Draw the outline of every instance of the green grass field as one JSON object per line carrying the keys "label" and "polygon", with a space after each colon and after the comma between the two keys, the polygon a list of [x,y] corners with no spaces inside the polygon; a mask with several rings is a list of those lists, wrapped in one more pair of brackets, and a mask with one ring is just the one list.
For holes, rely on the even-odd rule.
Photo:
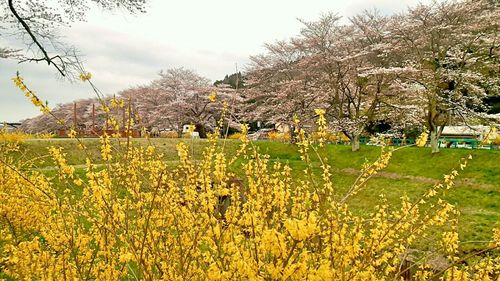
{"label": "green grass field", "polygon": [[[473,157],[465,171],[461,171],[455,187],[445,193],[443,199],[456,205],[461,213],[459,220],[459,232],[463,252],[485,248],[492,235],[492,229],[500,226],[500,150],[443,149],[438,155],[431,155],[430,149],[425,148],[407,147],[395,152],[389,165],[384,171],[369,181],[365,188],[350,200],[353,212],[361,215],[368,214],[379,202],[379,195],[384,194],[394,208],[398,208],[401,196],[406,195],[412,198],[417,198],[426,190],[457,166],[460,158],[468,157],[470,153]],[[84,139],[83,143],[89,148],[84,152],[77,148],[77,141],[65,139],[54,139],[52,140],[29,140],[23,143],[17,157],[32,164],[28,169],[37,169],[48,175],[56,174],[55,164],[47,155],[47,147],[52,145],[64,147],[69,164],[76,165],[77,173],[84,173],[85,157],[92,158],[94,163],[100,163],[99,141],[95,139]],[[380,153],[380,147],[364,146],[357,152],[350,152],[350,146],[338,145],[328,145],[318,151],[323,157],[327,157],[333,171],[333,181],[339,196],[345,193],[358,175],[361,165],[366,161],[374,161]],[[277,142],[259,141],[254,143],[261,153],[269,154],[271,161],[280,161],[288,163],[295,170],[304,169],[305,165],[300,159],[296,146]],[[143,145],[150,143],[157,147],[157,151],[164,154],[163,159],[174,164],[178,157],[174,146],[181,140],[173,139],[155,139],[149,140],[140,139],[133,142]],[[191,146],[195,159],[199,159],[206,141],[202,140],[193,141],[184,140]],[[234,153],[239,145],[237,141],[228,140],[225,145],[228,155]],[[418,248],[426,249],[432,241],[419,241]],[[319,168],[319,163],[317,157],[313,157],[313,167]],[[235,173],[239,173],[239,167],[237,162],[232,169]],[[115,149],[120,149],[120,145],[114,145]],[[433,236],[429,239],[439,239]]]}

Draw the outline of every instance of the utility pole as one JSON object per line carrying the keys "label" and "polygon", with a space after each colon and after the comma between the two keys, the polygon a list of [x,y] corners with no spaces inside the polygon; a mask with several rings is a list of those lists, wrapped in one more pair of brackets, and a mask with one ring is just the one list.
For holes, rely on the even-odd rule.
{"label": "utility pole", "polygon": [[94,134],[95,130],[95,104],[92,104],[92,131]]}
{"label": "utility pole", "polygon": [[77,130],[77,107],[76,102],[74,102],[73,113],[73,124],[74,130]]}

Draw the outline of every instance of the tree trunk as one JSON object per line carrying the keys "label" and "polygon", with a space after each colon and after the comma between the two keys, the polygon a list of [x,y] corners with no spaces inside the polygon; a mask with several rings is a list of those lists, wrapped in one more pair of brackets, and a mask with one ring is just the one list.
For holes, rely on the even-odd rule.
{"label": "tree trunk", "polygon": [[446,117],[447,121],[439,126],[437,123],[440,118],[442,114],[437,109],[436,101],[434,99],[430,101],[428,111],[428,115],[427,120],[429,128],[430,134],[430,142],[432,154],[439,153],[439,139],[445,126],[449,123],[451,117],[448,113]]}
{"label": "tree trunk", "polygon": [[178,138],[182,138],[183,130],[183,126],[182,124],[177,127],[177,132]]}
{"label": "tree trunk", "polygon": [[290,138],[290,143],[292,144],[296,143],[296,136],[295,131],[295,127],[292,123],[292,125],[289,125],[290,131],[289,130]]}
{"label": "tree trunk", "polygon": [[439,135],[438,137],[438,132],[435,130],[430,132],[430,141],[431,149],[433,154],[435,153],[439,153],[438,141]]}
{"label": "tree trunk", "polygon": [[352,138],[351,139],[351,148],[353,152],[358,151],[359,151],[360,147],[359,134],[354,134]]}
{"label": "tree trunk", "polygon": [[206,131],[204,126],[200,124],[196,124],[195,127],[195,132],[196,130],[199,134],[199,137],[202,138],[207,138],[207,136]]}

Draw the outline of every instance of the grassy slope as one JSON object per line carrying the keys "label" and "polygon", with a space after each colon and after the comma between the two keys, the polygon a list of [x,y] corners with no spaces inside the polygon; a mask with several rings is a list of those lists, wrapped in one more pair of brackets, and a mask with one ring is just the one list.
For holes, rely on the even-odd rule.
{"label": "grassy slope", "polygon": [[[469,241],[462,246],[465,251],[482,248],[484,244],[477,242],[491,239],[491,228],[500,226],[500,151],[456,149],[444,149],[437,155],[431,155],[430,149],[409,147],[395,152],[390,164],[385,170],[385,176],[373,178],[363,190],[350,200],[354,213],[365,214],[369,212],[379,203],[378,195],[384,193],[393,206],[397,207],[401,196],[407,195],[411,198],[416,198],[432,185],[432,180],[437,180],[457,166],[459,159],[472,153],[473,157],[467,169],[461,172],[457,186],[445,194],[444,199],[458,206],[461,212],[459,232],[461,241]],[[356,178],[356,172],[366,160],[374,161],[381,151],[379,147],[363,146],[360,152],[352,153],[349,146],[329,145],[320,150],[320,155],[328,157],[328,162],[332,165],[335,187],[340,195],[344,193]],[[32,140],[23,144],[22,153],[17,156],[25,160],[32,159],[36,167],[50,169],[54,164],[47,156],[46,147],[52,145],[65,147],[69,164],[83,164],[88,156],[99,164],[99,141],[94,139],[83,140],[88,149],[86,154],[77,148],[74,140]],[[255,143],[262,153],[269,154],[272,160],[288,162],[293,169],[299,170],[305,168],[295,146],[276,142],[259,141]],[[155,139],[151,141],[164,156],[165,161],[175,161],[177,157],[175,146],[178,140],[166,139]],[[205,141],[186,142],[192,146],[196,158],[200,158]],[[226,146],[229,155],[236,150],[238,143],[234,141],[227,141]],[[427,241],[420,241],[419,248],[426,248]],[[147,140],[136,140],[142,144],[147,144]],[[46,170],[46,174],[54,174],[56,171]],[[313,164],[314,168],[319,166],[317,160]],[[80,167],[77,172],[84,172]],[[232,169],[238,170],[237,166]]]}
{"label": "grassy slope", "polygon": [[[443,149],[438,155],[431,155],[430,149],[424,148],[409,147],[396,151],[393,156],[389,165],[383,172],[400,175],[401,178],[381,177],[373,178],[364,189],[351,200],[356,212],[361,214],[369,212],[379,203],[378,194],[384,194],[393,205],[397,208],[401,196],[405,195],[415,199],[432,186],[431,179],[439,180],[457,166],[458,160],[471,154],[473,158],[466,169],[460,173],[456,187],[446,192],[444,199],[456,205],[461,213],[459,231],[461,241],[468,241],[462,245],[464,251],[482,248],[485,244],[479,242],[491,239],[493,227],[500,227],[500,151],[457,149]],[[319,152],[327,157],[334,170],[334,182],[341,195],[357,177],[341,171],[350,168],[359,169],[366,159],[371,162],[376,159],[380,152],[380,148],[371,146],[364,146],[360,151],[355,153],[351,152],[349,146],[331,145]],[[263,151],[279,159],[288,159],[293,167],[299,158],[295,148],[284,144],[264,142],[258,144]],[[420,241],[419,247],[427,248],[428,241]],[[420,177],[421,180],[401,177],[405,176]]]}

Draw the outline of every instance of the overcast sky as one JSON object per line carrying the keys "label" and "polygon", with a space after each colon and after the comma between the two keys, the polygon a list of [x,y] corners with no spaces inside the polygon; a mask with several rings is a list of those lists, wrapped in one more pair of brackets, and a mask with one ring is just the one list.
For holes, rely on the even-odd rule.
{"label": "overcast sky", "polygon": [[[93,74],[93,81],[105,93],[111,95],[128,87],[147,83],[156,78],[159,70],[177,67],[183,67],[195,70],[201,75],[214,81],[234,72],[236,63],[240,71],[244,71],[250,55],[255,55],[263,52],[263,44],[292,37],[300,31],[301,25],[296,19],[315,20],[322,13],[333,11],[346,18],[367,9],[377,8],[381,13],[388,14],[405,11],[408,6],[413,6],[420,2],[430,2],[430,0],[263,0],[244,1],[224,0],[183,0],[171,1],[153,0],[148,3],[148,13],[134,16],[118,12],[111,13],[92,10],[88,15],[87,22],[75,23],[69,28],[64,28],[59,32],[66,37],[65,41],[76,46],[84,56],[85,67]],[[11,79],[18,70],[29,86],[44,100],[48,100],[52,106],[78,99],[93,97],[91,90],[85,83],[71,83],[58,79],[53,69],[44,64],[19,64],[11,60],[0,59],[0,121],[14,122],[35,116],[39,113],[13,85]]]}

